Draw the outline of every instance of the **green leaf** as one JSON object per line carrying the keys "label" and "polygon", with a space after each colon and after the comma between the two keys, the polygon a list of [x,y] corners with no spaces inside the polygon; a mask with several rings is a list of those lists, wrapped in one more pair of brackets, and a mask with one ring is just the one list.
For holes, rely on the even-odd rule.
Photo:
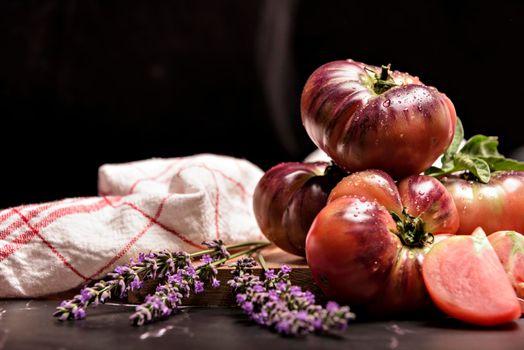
{"label": "green leaf", "polygon": [[498,151],[498,137],[494,136],[476,135],[469,139],[459,152],[471,156],[487,158],[504,158]]}
{"label": "green leaf", "polygon": [[519,170],[524,171],[524,163],[511,159],[506,158],[498,152],[499,138],[495,136],[476,135],[472,137],[460,148],[464,135],[464,130],[461,121],[457,118],[454,137],[450,145],[442,156],[442,168],[432,167],[425,171],[426,175],[437,177],[462,171],[466,171],[473,175],[478,181],[488,183],[491,177],[491,172],[498,171]]}
{"label": "green leaf", "polygon": [[490,166],[490,168],[494,171],[509,170],[513,170],[524,171],[524,163],[513,159],[505,158],[496,158],[494,159],[484,159]]}
{"label": "green leaf", "polygon": [[462,168],[472,173],[480,182],[487,183],[489,182],[491,175],[491,171],[489,166],[487,162],[480,158],[461,153],[457,153],[454,158],[454,160],[456,167],[454,168]]}

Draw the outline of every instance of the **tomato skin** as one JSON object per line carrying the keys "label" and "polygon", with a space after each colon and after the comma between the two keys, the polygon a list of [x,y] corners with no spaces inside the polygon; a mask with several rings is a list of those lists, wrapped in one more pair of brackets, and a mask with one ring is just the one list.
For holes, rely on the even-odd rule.
{"label": "tomato skin", "polygon": [[362,304],[379,294],[388,275],[398,250],[401,246],[400,240],[389,231],[396,230],[396,225],[390,214],[376,202],[367,201],[354,197],[342,197],[332,202],[320,211],[313,223],[306,240],[307,261],[311,268],[314,279],[329,297],[342,302],[352,301],[357,304]]}
{"label": "tomato skin", "polygon": [[381,68],[350,60],[341,60],[325,64],[313,72],[304,86],[301,101],[302,122],[308,134],[315,144],[326,153],[340,166],[351,172],[374,168],[383,170],[396,179],[419,173],[428,168],[444,151],[451,142],[455,130],[456,114],[452,101],[434,88],[423,85],[418,78],[399,72],[392,72],[391,75],[397,85],[380,94],[375,93],[369,71],[378,73]]}
{"label": "tomato skin", "polygon": [[311,223],[316,215],[324,206],[331,190],[346,173],[326,162],[315,162],[309,163],[289,162],[279,164],[266,171],[258,183],[254,191],[253,204],[254,213],[259,226],[264,235],[272,242],[280,248],[295,255],[305,256],[305,239]]}
{"label": "tomato skin", "polygon": [[457,234],[469,234],[480,226],[489,235],[494,232],[504,230],[511,230],[524,233],[524,171],[499,171],[493,173],[488,184],[465,180],[457,176],[449,176],[441,178],[441,181],[453,197],[459,214],[460,224]]}
{"label": "tomato skin", "polygon": [[[398,189],[391,177],[381,170],[368,170],[347,176],[332,190],[328,203],[318,214],[312,224],[306,240],[306,258],[311,269],[313,278],[327,296],[340,302],[359,307],[372,314],[380,315],[413,313],[420,310],[431,304],[421,274],[422,264],[425,255],[432,245],[432,241],[426,241],[417,246],[408,246],[400,236],[399,227],[391,213],[393,212],[401,218],[416,210],[417,200],[411,200],[404,203],[402,199],[407,197],[418,198],[428,203],[427,210],[438,207],[442,215],[432,216],[433,224],[424,223],[424,227],[435,227],[435,233],[444,233],[442,228],[447,228],[449,234],[453,234],[458,226],[458,218],[453,201],[440,182],[434,178],[417,175],[411,176],[402,181]],[[436,234],[435,242],[447,238],[448,234]],[[422,217],[426,212],[420,211]]]}

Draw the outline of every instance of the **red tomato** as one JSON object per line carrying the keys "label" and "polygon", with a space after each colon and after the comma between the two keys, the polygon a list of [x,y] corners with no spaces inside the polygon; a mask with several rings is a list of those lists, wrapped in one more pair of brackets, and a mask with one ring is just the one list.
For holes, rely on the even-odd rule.
{"label": "red tomato", "polygon": [[326,203],[330,191],[346,174],[337,167],[326,162],[302,163],[290,162],[276,165],[267,171],[259,181],[255,189],[253,201],[254,214],[261,230],[268,239],[287,252],[302,256],[306,255],[304,250],[306,236],[313,219]]}
{"label": "red tomato", "polygon": [[488,235],[494,232],[504,230],[513,230],[522,233],[524,232],[524,171],[500,171],[492,173],[488,184],[475,181],[468,181],[456,176],[448,176],[440,179],[454,199],[460,219],[460,226],[456,234],[470,234],[476,228],[481,226]]}
{"label": "red tomato", "polygon": [[[508,276],[518,297],[524,300],[524,236],[518,232],[512,231],[498,231],[488,236],[489,241],[494,249]],[[521,303],[522,313],[524,313],[524,303]]]}
{"label": "red tomato", "polygon": [[321,210],[312,224],[306,240],[306,255],[314,280],[327,296],[341,302],[362,308],[374,314],[409,313],[417,311],[431,304],[421,276],[421,267],[425,255],[435,241],[440,240],[455,232],[458,226],[458,217],[452,198],[439,181],[431,177],[418,175],[411,176],[401,181],[397,187],[392,178],[381,170],[367,170],[347,176],[332,190],[326,207]]}
{"label": "red tomato", "polygon": [[520,306],[516,295],[501,263],[482,229],[479,228],[469,236],[455,236],[436,244],[426,256],[423,266],[423,275],[426,286],[433,301],[442,311],[453,317],[466,322],[486,326],[502,324],[519,318],[521,314]]}
{"label": "red tomato", "polygon": [[417,77],[383,68],[381,73],[380,68],[351,60],[329,62],[312,73],[302,91],[301,106],[302,122],[308,134],[315,144],[326,153],[340,166],[351,172],[375,168],[383,170],[395,178],[402,178],[409,175],[418,174],[429,167],[441,155],[451,142],[454,132],[456,120],[456,113],[452,102],[444,95],[434,88],[423,85]]}

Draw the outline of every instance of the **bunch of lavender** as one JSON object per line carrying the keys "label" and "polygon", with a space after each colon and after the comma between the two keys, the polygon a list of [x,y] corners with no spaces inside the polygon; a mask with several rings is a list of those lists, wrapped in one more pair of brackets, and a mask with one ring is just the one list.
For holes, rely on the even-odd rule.
{"label": "bunch of lavender", "polygon": [[256,264],[254,259],[246,257],[238,260],[233,271],[233,278],[227,282],[233,289],[236,294],[236,302],[249,317],[257,323],[275,330],[280,334],[294,336],[306,335],[313,332],[322,333],[346,329],[348,324],[355,316],[347,306],[340,307],[336,302],[328,302],[325,307],[316,304],[314,295],[308,291],[304,291],[299,287],[291,284],[289,276],[291,269],[284,264],[276,274],[274,270],[264,268],[264,279],[262,280],[252,273],[252,269]]}
{"label": "bunch of lavender", "polygon": [[[161,279],[154,294],[146,296],[144,303],[136,307],[135,313],[130,317],[134,324],[139,326],[156,319],[166,317],[175,312],[181,303],[183,298],[189,296],[192,290],[196,293],[203,292],[205,282],[209,283],[215,288],[219,286],[216,267],[235,257],[251,253],[268,245],[268,242],[254,242],[225,246],[221,240],[202,243],[209,248],[195,253],[161,251],[158,253],[140,254],[136,260],[131,260],[129,264],[116,267],[113,272],[109,273],[106,280],[100,280],[92,286],[85,287],[72,299],[63,301],[53,315],[62,321],[83,319],[86,315],[86,307],[91,304],[95,306],[106,301],[112,297],[118,296],[120,298],[126,297],[129,292],[141,288],[145,280]],[[227,249],[233,249],[249,246],[252,247],[231,256]],[[201,264],[195,268],[192,264],[192,259],[200,257]]]}

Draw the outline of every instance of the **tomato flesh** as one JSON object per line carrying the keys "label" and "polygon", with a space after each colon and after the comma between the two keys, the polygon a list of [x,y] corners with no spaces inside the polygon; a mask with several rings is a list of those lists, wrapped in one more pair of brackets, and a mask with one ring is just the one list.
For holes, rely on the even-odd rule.
{"label": "tomato flesh", "polygon": [[455,236],[435,244],[425,258],[423,265],[423,277],[428,291],[434,303],[446,314],[462,321],[478,325],[489,326],[510,322],[520,317],[521,311],[517,296],[494,250],[490,244],[483,230],[479,228],[472,235],[464,236]]}
{"label": "tomato flesh", "polygon": [[[524,236],[517,232],[513,231],[498,231],[488,236],[489,240],[500,260],[519,298],[524,299]],[[521,303],[522,313],[524,313],[524,303]]]}

